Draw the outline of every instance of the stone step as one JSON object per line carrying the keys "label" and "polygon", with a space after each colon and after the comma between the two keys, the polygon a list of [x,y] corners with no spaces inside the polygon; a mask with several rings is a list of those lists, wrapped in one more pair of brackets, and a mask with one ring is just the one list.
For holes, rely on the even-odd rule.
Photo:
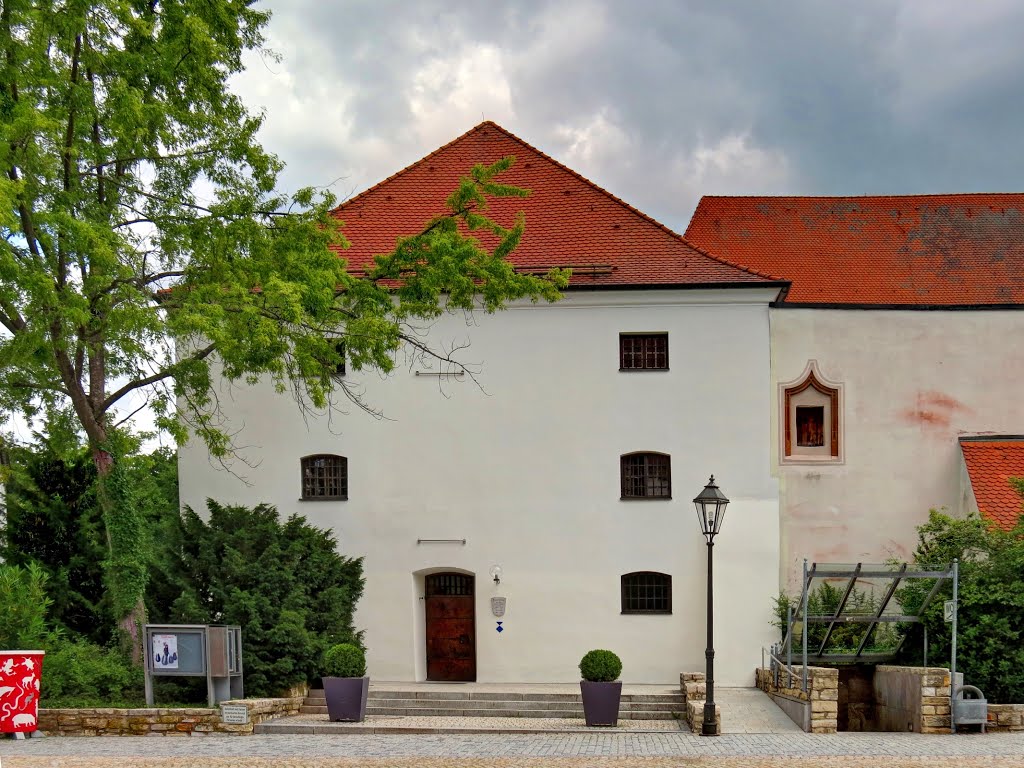
{"label": "stone step", "polygon": [[[459,709],[451,708],[437,709],[367,706],[367,716],[374,715],[408,717],[484,717],[531,718],[581,719],[583,715],[582,708],[569,710],[549,709],[520,709],[516,710],[496,709],[477,709],[473,708]],[[667,720],[676,718],[676,713],[666,711],[642,712],[620,710],[619,719],[646,720]],[[327,714],[318,712],[308,714]]]}
{"label": "stone step", "polygon": [[[508,713],[526,711],[572,712],[576,716],[581,716],[583,709],[581,704],[569,705],[559,702],[494,702],[490,701],[472,702],[458,702],[447,700],[379,700],[368,703],[368,711],[385,710],[389,713],[394,713],[401,709],[402,714],[419,715],[426,716],[427,712],[433,713],[437,712],[458,714],[471,710],[475,712],[487,712],[486,716],[513,716]],[[644,719],[648,715],[660,715],[683,711],[682,704],[660,702],[656,703],[644,702],[636,703],[622,702],[619,709],[624,716],[628,713],[639,719]],[[305,703],[300,710],[300,714],[327,714],[328,710],[325,702],[317,704]]]}
{"label": "stone step", "polygon": [[[413,707],[460,706],[470,703],[479,708],[501,707],[514,708],[527,704],[532,708],[556,708],[582,706],[582,700],[555,700],[540,698],[516,699],[479,699],[421,698],[413,699],[385,697],[369,697],[368,702],[384,705]],[[684,706],[686,700],[681,696],[645,696],[620,699],[623,707],[638,709],[667,709]],[[326,706],[326,699],[307,697],[304,701],[305,706]]]}
{"label": "stone step", "polygon": [[[426,686],[420,689],[370,689],[368,696],[367,715],[398,717],[469,717],[543,719],[583,719],[582,694],[570,692],[508,691],[438,690]],[[624,694],[621,698],[619,718],[629,720],[666,720],[679,718],[685,710],[685,697],[679,693],[668,692],[645,694]],[[311,689],[300,710],[304,715],[327,715],[327,709],[323,689]]]}
{"label": "stone step", "polygon": [[[434,701],[443,700],[464,702],[469,701],[479,702],[490,701],[533,701],[582,703],[581,694],[575,693],[480,692],[472,691],[461,692],[424,690],[420,691],[394,690],[378,690],[370,689],[368,696],[368,700],[427,700]],[[684,703],[685,697],[680,693],[666,693],[664,694],[622,694],[621,701],[625,703]],[[309,705],[321,705],[324,700],[323,689],[311,689],[305,700]]]}

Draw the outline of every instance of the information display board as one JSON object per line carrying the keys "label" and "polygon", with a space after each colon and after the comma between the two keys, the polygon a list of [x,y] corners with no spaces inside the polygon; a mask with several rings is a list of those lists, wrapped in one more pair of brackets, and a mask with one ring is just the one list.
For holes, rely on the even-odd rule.
{"label": "information display board", "polygon": [[201,626],[159,627],[150,624],[147,628],[147,647],[150,653],[151,675],[205,676],[207,672],[207,627]]}
{"label": "information display board", "polygon": [[211,708],[224,700],[243,697],[241,627],[235,626],[186,625],[145,625],[144,630],[144,646],[146,650],[145,677],[146,702],[149,707],[154,705],[152,678],[156,676],[198,676],[207,678],[208,697]]}

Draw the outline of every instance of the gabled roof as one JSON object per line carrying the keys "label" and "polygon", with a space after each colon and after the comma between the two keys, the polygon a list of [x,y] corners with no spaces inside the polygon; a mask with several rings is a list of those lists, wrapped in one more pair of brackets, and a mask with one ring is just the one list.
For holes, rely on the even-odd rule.
{"label": "gabled roof", "polygon": [[[432,153],[340,205],[333,214],[345,224],[343,231],[352,247],[340,252],[356,270],[371,262],[374,255],[392,251],[397,237],[418,233],[434,217],[445,212],[444,201],[476,163],[490,164],[510,154],[517,159],[513,167],[499,178],[501,182],[530,189],[528,198],[506,198],[490,201],[487,214],[504,226],[511,226],[518,210],[526,215],[526,232],[510,260],[520,270],[573,267],[571,287],[612,288],[662,286],[778,286],[779,282],[715,258],[689,245],[677,234],[489,120],[484,122]],[[491,235],[474,233],[486,245],[495,243]]]}
{"label": "gabled roof", "polygon": [[982,517],[992,521],[1005,530],[1011,530],[1017,523],[1024,507],[1024,499],[1009,485],[1009,478],[1024,477],[1024,436],[991,436],[987,437],[962,437],[959,441],[977,504]]}
{"label": "gabled roof", "polygon": [[703,197],[684,235],[689,242],[726,260],[793,281],[784,304],[862,305],[923,307],[1024,305],[1024,193],[838,197]]}

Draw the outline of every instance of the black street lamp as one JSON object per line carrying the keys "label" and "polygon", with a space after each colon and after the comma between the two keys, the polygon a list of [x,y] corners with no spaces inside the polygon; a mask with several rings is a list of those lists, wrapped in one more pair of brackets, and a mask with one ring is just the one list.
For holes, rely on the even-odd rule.
{"label": "black street lamp", "polygon": [[702,736],[718,736],[715,721],[714,684],[713,670],[714,666],[713,629],[713,552],[714,538],[720,530],[729,501],[718,488],[712,475],[709,482],[698,496],[693,500],[695,505],[702,531],[707,540],[708,554],[707,597],[706,691],[702,729]]}

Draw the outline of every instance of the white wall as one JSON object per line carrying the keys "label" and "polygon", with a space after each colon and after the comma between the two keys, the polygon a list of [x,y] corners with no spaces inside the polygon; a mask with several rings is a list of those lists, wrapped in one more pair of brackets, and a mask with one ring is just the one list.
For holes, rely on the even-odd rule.
{"label": "white wall", "polygon": [[[691,501],[713,471],[731,502],[716,548],[716,670],[720,684],[751,685],[750,671],[760,660],[760,647],[772,642],[771,599],[777,590],[779,528],[776,481],[770,476],[771,400],[767,303],[775,291],[751,289],[738,291],[575,292],[556,305],[523,306],[467,324],[463,317],[441,319],[429,334],[434,346],[472,340],[461,359],[483,363],[480,384],[416,376],[404,367],[389,377],[349,373],[349,381],[364,384],[366,399],[387,415],[378,421],[350,406],[349,415],[303,422],[289,397],[274,395],[268,385],[222,393],[255,470],[236,464],[251,486],[212,466],[201,444],[180,449],[181,502],[200,508],[205,498],[250,504],[265,501],[336,531],[343,553],[364,556],[367,583],[356,621],[365,630],[370,674],[380,680],[423,680],[422,572],[427,569],[461,569],[477,575],[477,669],[479,681],[569,681],[578,679],[577,661],[591,647],[611,648],[623,658],[626,682],[673,682],[680,671],[704,669],[706,549]],[[672,501],[620,501],[619,454],[640,450],[672,455]],[[324,451],[349,457],[349,501],[300,502],[299,457]],[[619,576],[635,570],[661,571],[673,575],[672,616],[620,615]],[[623,373],[618,370],[618,333],[627,331],[669,331],[670,372]],[[497,634],[488,599],[497,593],[509,598],[503,633]],[[416,544],[419,538],[466,538],[467,544]],[[497,589],[486,571],[497,562],[505,572]]]}
{"label": "white wall", "polygon": [[[879,562],[888,558],[909,559],[917,543],[916,527],[926,520],[929,508],[947,507],[952,514],[965,509],[962,460],[957,438],[962,434],[1024,432],[1024,400],[1020,393],[1024,364],[1019,340],[1024,336],[1024,311],[916,311],[771,309],[773,393],[773,472],[779,477],[782,512],[782,581],[797,589],[802,558],[832,563]],[[844,386],[843,464],[778,464],[779,384],[799,376],[810,359],[816,359],[823,376]]]}

